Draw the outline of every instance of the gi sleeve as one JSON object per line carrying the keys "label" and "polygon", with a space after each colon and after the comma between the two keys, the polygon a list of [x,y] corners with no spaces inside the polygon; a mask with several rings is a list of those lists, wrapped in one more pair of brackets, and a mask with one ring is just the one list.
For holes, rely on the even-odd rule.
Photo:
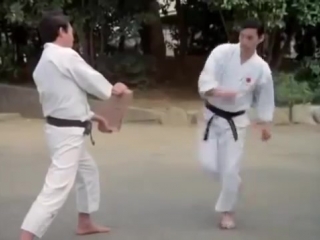
{"label": "gi sleeve", "polygon": [[217,88],[219,84],[217,77],[223,63],[223,59],[224,59],[227,52],[230,47],[230,44],[224,44],[217,46],[210,54],[200,75],[198,82],[198,90],[200,95],[203,96],[208,91]]}
{"label": "gi sleeve", "polygon": [[68,60],[68,71],[71,75],[74,80],[78,85],[79,87],[88,93],[97,97],[103,100],[108,99],[111,95],[113,85],[100,73],[92,68],[89,64],[87,64],[81,56],[76,52],[72,50],[69,55]]}
{"label": "gi sleeve", "polygon": [[264,70],[254,91],[254,101],[253,103],[257,113],[258,120],[262,122],[272,122],[275,107],[274,92],[274,87],[272,75],[272,74],[270,69],[268,65]]}
{"label": "gi sleeve", "polygon": [[88,119],[92,119],[95,115],[96,114],[92,111],[90,111],[89,114]]}

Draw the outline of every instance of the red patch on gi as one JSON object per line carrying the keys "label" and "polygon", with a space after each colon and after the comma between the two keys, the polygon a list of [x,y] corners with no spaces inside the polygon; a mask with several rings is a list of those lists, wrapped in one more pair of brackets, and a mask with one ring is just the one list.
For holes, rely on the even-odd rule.
{"label": "red patch on gi", "polygon": [[251,78],[246,78],[246,82],[249,83],[251,82]]}

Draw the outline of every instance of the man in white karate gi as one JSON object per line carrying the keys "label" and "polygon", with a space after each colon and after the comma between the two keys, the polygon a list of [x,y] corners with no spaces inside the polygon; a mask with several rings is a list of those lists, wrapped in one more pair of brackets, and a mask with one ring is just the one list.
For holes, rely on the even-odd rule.
{"label": "man in white karate gi", "polygon": [[77,234],[81,235],[108,232],[108,228],[97,225],[92,222],[90,215],[99,209],[100,194],[98,169],[94,160],[85,148],[85,141],[86,135],[91,135],[91,121],[97,122],[101,132],[112,132],[105,119],[91,112],[87,98],[87,92],[101,99],[108,99],[112,94],[120,95],[128,89],[124,84],[118,83],[113,86],[98,72],[88,65],[72,48],[74,39],[72,27],[69,22],[68,17],[59,13],[48,13],[42,19],[39,26],[39,32],[44,45],[44,49],[40,60],[34,71],[33,75],[40,97],[44,117],[46,118],[45,133],[51,159],[51,164],[47,173],[43,188],[27,214],[23,222],[20,240],[31,240],[36,237],[41,238],[48,228],[65,202],[71,189],[76,185],[76,195],[78,215],[78,221]]}
{"label": "man in white karate gi", "polygon": [[253,105],[257,113],[259,127],[261,127],[261,140],[266,141],[271,137],[270,128],[270,123],[272,122],[274,109],[274,92],[273,81],[271,71],[268,65],[256,52],[256,48],[264,39],[264,30],[262,24],[256,20],[252,19],[244,22],[241,27],[238,44],[234,44],[228,43],[217,46],[211,53],[207,60],[199,78],[198,85],[198,89],[200,94],[204,100],[204,125],[201,129],[200,150],[199,148],[200,160],[205,170],[213,174],[221,185],[221,191],[215,206],[215,210],[223,215],[219,224],[222,229],[231,229],[235,228],[234,214],[241,182],[239,174],[245,139],[246,129],[250,123],[247,112]]}

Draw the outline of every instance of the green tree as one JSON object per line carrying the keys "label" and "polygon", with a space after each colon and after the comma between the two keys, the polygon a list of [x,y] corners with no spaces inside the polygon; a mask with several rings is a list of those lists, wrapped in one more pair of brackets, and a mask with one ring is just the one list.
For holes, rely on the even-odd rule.
{"label": "green tree", "polygon": [[[0,54],[1,62],[0,71],[5,72],[9,76],[13,68],[17,69],[29,62],[31,56],[39,55],[41,48],[38,35],[35,27],[44,11],[55,9],[60,9],[67,13],[71,18],[72,22],[77,34],[77,49],[91,65],[97,67],[97,59],[118,52],[123,52],[125,40],[139,37],[143,28],[147,28],[147,34],[141,35],[149,49],[151,54],[161,61],[165,56],[165,46],[159,12],[159,7],[156,0],[138,0],[134,1],[124,0],[83,0],[79,1],[71,0],[46,0],[42,1],[30,0],[5,0],[0,3],[0,28],[1,33],[0,44]],[[110,41],[119,42],[117,47],[110,45]],[[22,64],[17,64],[17,59],[23,59],[19,62]]]}
{"label": "green tree", "polygon": [[[271,67],[276,69],[280,67],[284,54],[288,51],[291,42],[293,38],[302,27],[311,26],[317,26],[320,22],[320,2],[311,0],[232,0],[201,0],[208,4],[213,9],[228,10],[232,12],[233,18],[226,22],[225,26],[227,34],[233,30],[233,26],[249,17],[254,17],[263,21],[267,29],[266,39],[260,52],[264,56],[271,66]],[[225,18],[222,14],[221,18]]]}
{"label": "green tree", "polygon": [[310,103],[314,96],[313,92],[310,88],[308,83],[306,82],[300,82],[295,79],[295,74],[280,73],[277,79],[275,86],[276,92],[275,91],[276,100],[277,104],[287,106],[289,109],[289,119],[291,123],[293,120],[293,107],[297,104],[303,104]]}

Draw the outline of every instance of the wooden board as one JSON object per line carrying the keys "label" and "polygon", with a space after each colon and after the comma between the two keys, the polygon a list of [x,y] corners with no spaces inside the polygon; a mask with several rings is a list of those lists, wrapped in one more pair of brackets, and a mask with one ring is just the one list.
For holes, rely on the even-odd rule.
{"label": "wooden board", "polygon": [[99,104],[99,106],[95,111],[95,113],[105,118],[107,121],[110,127],[115,131],[120,131],[122,125],[123,119],[128,109],[128,108],[132,101],[133,95],[132,91],[128,90],[124,94],[120,96],[116,96],[112,95],[108,100],[103,102],[102,104]]}

